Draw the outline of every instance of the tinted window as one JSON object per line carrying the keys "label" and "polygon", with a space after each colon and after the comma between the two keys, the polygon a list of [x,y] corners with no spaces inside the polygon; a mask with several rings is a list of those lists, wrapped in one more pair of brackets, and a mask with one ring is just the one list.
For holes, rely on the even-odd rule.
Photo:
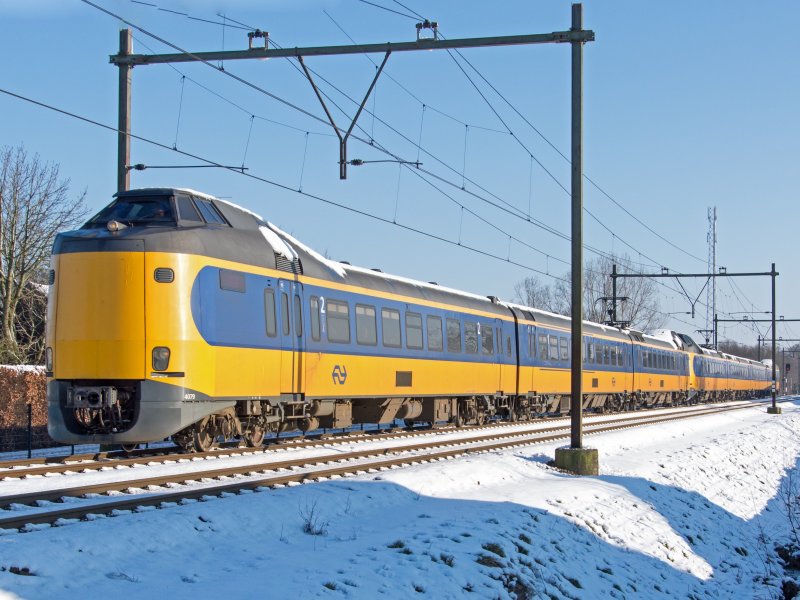
{"label": "tinted window", "polygon": [[224,290],[233,291],[242,293],[245,292],[245,277],[244,273],[236,271],[232,271],[225,269],[220,269],[219,274],[220,288]]}
{"label": "tinted window", "polygon": [[547,360],[548,356],[548,336],[544,334],[539,334],[538,338],[539,356],[540,360]]}
{"label": "tinted window", "polygon": [[327,335],[329,341],[339,343],[350,343],[349,313],[349,307],[347,303],[333,300],[328,300],[326,310]]}
{"label": "tinted window", "polygon": [[371,306],[356,304],[356,323],[357,343],[367,345],[377,345],[376,312],[375,307]]}
{"label": "tinted window", "polygon": [[302,306],[300,296],[295,294],[294,299],[294,310],[295,332],[296,336],[301,337],[303,332],[302,321]]}
{"label": "tinted window", "polygon": [[273,337],[277,336],[276,319],[275,294],[273,289],[265,289],[264,295],[265,307],[266,332],[269,337]]}
{"label": "tinted window", "polygon": [[432,316],[427,316],[426,320],[428,340],[428,349],[432,351],[443,351],[443,333],[442,320],[440,317]]}
{"label": "tinted window", "polygon": [[494,354],[494,335],[492,326],[485,325],[481,327],[482,354]]}
{"label": "tinted window", "polygon": [[536,356],[535,351],[535,337],[529,327],[528,334],[528,355],[533,358]]}
{"label": "tinted window", "polygon": [[401,341],[400,312],[393,309],[381,309],[382,321],[382,327],[383,345],[387,347],[401,347]]}
{"label": "tinted window", "polygon": [[448,352],[461,353],[461,326],[459,320],[449,318],[446,320],[447,334],[447,348]]}
{"label": "tinted window", "polygon": [[465,321],[464,324],[464,331],[465,349],[468,354],[477,354],[478,350],[478,332],[477,323]]}
{"label": "tinted window", "polygon": [[569,355],[568,342],[566,338],[562,337],[559,339],[560,351],[560,359],[564,361],[569,360]]}
{"label": "tinted window", "polygon": [[179,213],[179,218],[184,221],[186,221],[202,223],[202,220],[190,198],[186,196],[178,196],[177,201]]}
{"label": "tinted window", "polygon": [[196,200],[196,204],[205,221],[208,223],[217,224],[226,224],[226,222],[214,206],[211,201],[205,199],[197,198]]}
{"label": "tinted window", "polygon": [[549,349],[548,358],[551,360],[559,360],[558,337],[553,335],[549,335]]}
{"label": "tinted window", "polygon": [[406,312],[406,344],[409,349],[423,349],[423,344],[422,321],[421,315],[417,313],[412,313]]}
{"label": "tinted window", "polygon": [[507,336],[506,339],[506,353],[508,357],[512,356],[511,336]]}
{"label": "tinted window", "polygon": [[594,342],[589,342],[587,345],[587,351],[586,362],[594,362],[595,346]]}
{"label": "tinted window", "polygon": [[321,337],[320,332],[320,324],[319,301],[316,296],[312,296],[310,300],[310,312],[311,330],[312,340],[319,341]]}
{"label": "tinted window", "polygon": [[102,210],[88,222],[85,228],[104,226],[110,221],[118,221],[127,225],[139,225],[174,226],[176,222],[169,196],[155,196],[151,197],[119,198]]}

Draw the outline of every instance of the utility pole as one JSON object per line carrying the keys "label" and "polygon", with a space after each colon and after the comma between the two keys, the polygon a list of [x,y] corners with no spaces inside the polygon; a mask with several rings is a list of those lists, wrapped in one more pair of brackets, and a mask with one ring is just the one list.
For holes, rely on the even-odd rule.
{"label": "utility pole", "polygon": [[[611,281],[612,279],[612,297],[600,297],[598,300],[604,302],[604,312],[609,315],[609,319],[604,321],[605,324],[615,327],[624,327],[629,325],[629,321],[622,321],[618,319],[617,304],[630,300],[625,296],[619,297],[617,294],[617,284],[618,272],[616,262],[612,266]],[[611,309],[607,308],[608,303],[611,303]]]}
{"label": "utility pole", "polygon": [[[130,185],[130,174],[128,166],[130,165],[131,129],[131,95],[132,73],[133,66],[128,64],[119,64],[119,90],[118,99],[119,103],[118,116],[118,167],[117,190],[119,192],[128,190]],[[132,31],[126,28],[119,31],[120,36],[119,57],[131,56],[133,50],[132,41]]]}
{"label": "utility pole", "polygon": [[[716,244],[717,240],[716,231],[716,224],[717,218],[716,211],[716,207],[708,207],[708,213],[709,229],[707,235],[708,249],[708,273],[716,273]],[[715,279],[707,289],[706,306],[706,329],[710,328],[712,316],[716,315],[716,286]],[[716,349],[718,347],[715,338],[712,346]],[[716,326],[714,330],[716,333]]]}
{"label": "utility pole", "polygon": [[[598,450],[582,447],[582,406],[583,402],[582,381],[583,339],[582,334],[583,312],[583,143],[582,109],[583,105],[583,43],[575,40],[572,44],[572,83],[571,106],[572,133],[571,154],[571,318],[571,401],[570,405],[571,427],[571,447],[557,448],[555,459],[556,466],[580,475],[597,475],[599,471]],[[572,32],[582,31],[582,4],[572,4]]]}
{"label": "utility pole", "polygon": [[777,395],[776,384],[776,325],[775,321],[776,311],[776,279],[777,273],[775,270],[775,263],[772,263],[771,269],[772,295],[772,387],[771,391],[772,397],[772,406],[768,408],[768,413],[773,414],[779,414],[783,411],[776,404]]}

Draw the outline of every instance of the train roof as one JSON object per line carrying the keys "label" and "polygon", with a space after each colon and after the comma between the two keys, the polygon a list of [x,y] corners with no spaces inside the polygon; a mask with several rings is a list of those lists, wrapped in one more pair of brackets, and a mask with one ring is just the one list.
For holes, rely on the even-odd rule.
{"label": "train roof", "polygon": [[[124,191],[114,194],[115,198],[162,195],[172,196],[183,194],[212,201],[235,230],[251,230],[249,239],[260,239],[268,245],[276,256],[280,255],[291,264],[297,261],[302,268],[302,273],[307,276],[390,293],[420,298],[430,301],[506,316],[513,311],[540,324],[566,328],[571,326],[571,317],[511,302],[501,301],[494,297],[482,296],[429,282],[425,282],[328,259],[253,211],[231,202],[190,188],[170,187],[151,187]],[[674,350],[683,348],[687,336],[667,330],[660,330],[651,335],[628,329],[624,329],[584,320],[585,333],[639,342]],[[703,354],[734,361],[760,365],[764,363],[698,347]],[[258,252],[257,248],[239,247],[251,260]],[[275,258],[275,268],[281,268]],[[265,260],[259,260],[257,264],[265,264]],[[271,265],[273,260],[267,260],[266,264]]]}

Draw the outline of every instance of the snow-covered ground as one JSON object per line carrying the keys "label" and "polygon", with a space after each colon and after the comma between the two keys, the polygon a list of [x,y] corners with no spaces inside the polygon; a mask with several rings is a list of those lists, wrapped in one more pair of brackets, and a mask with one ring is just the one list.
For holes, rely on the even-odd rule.
{"label": "snow-covered ground", "polygon": [[495,452],[355,477],[240,495],[0,537],[0,595],[34,598],[139,597],[302,597],[405,598],[409,597],[626,598],[780,598],[780,568],[775,561],[773,543],[786,541],[789,529],[779,489],[800,466],[800,398],[782,401],[783,415],[766,415],[765,407],[588,437],[587,442],[600,450],[601,477],[572,477],[547,466],[557,444]]}

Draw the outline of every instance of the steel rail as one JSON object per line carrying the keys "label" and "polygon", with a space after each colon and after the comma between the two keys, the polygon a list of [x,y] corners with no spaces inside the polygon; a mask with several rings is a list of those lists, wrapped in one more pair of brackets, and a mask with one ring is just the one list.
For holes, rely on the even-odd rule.
{"label": "steel rail", "polygon": [[[430,428],[411,430],[378,430],[366,432],[355,431],[342,434],[323,434],[310,439],[304,438],[287,438],[282,442],[273,442],[264,446],[255,448],[234,446],[197,453],[174,453],[174,447],[168,447],[169,453],[157,452],[150,454],[145,451],[132,455],[125,452],[72,455],[53,462],[45,461],[42,466],[27,466],[40,463],[27,460],[0,462],[0,480],[31,477],[35,476],[99,470],[110,467],[126,466],[131,467],[199,459],[213,459],[283,451],[298,448],[308,448],[374,441],[376,435],[388,439],[473,431],[482,429],[545,424],[545,419],[513,422],[505,421],[473,426]],[[599,419],[608,419],[612,414],[598,414],[587,417],[587,423],[595,423]],[[549,422],[555,422],[569,419],[567,417],[560,417]],[[18,463],[27,468],[14,468]],[[671,408],[654,409],[658,411],[675,409]],[[627,414],[622,412],[615,415]]]}
{"label": "steel rail", "polygon": [[[545,443],[569,438],[569,426],[563,426],[567,433],[544,435],[540,432],[511,432],[496,436],[484,436],[459,440],[443,440],[438,442],[393,448],[385,448],[335,455],[194,473],[183,478],[181,483],[209,478],[209,474],[216,472],[215,478],[250,474],[305,465],[315,465],[424,450],[445,446],[460,446],[451,449],[316,470],[274,475],[212,486],[157,494],[149,497],[138,495],[120,500],[104,502],[100,504],[73,506],[69,508],[10,517],[0,519],[0,529],[23,529],[28,525],[43,524],[84,517],[91,514],[109,514],[121,510],[134,510],[139,507],[154,506],[251,489],[297,483],[400,466],[412,463],[428,462],[469,454],[499,450],[520,446]],[[118,482],[115,487],[104,484],[2,497],[2,506],[31,502],[56,501],[64,497],[105,491],[116,491],[180,482],[173,476]],[[595,423],[587,429],[586,434],[595,434],[752,408],[754,403],[744,405],[706,408],[701,410],[656,416],[649,415],[614,421],[607,425]],[[490,443],[484,442],[511,437],[520,438]]]}

